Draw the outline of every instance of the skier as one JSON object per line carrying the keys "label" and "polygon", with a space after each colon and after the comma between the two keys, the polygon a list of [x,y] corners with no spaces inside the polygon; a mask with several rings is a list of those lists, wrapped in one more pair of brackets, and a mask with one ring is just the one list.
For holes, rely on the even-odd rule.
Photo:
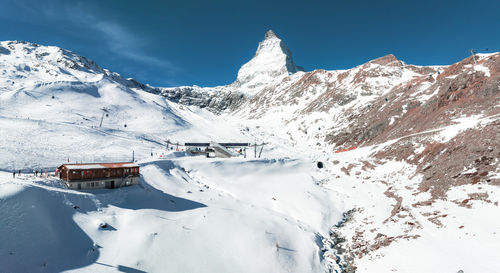
{"label": "skier", "polygon": [[19,169],[18,174],[20,177],[21,173],[21,170]]}
{"label": "skier", "polygon": [[38,173],[37,169],[35,172],[35,177],[37,177]]}
{"label": "skier", "polygon": [[13,178],[15,178],[15,173],[17,172],[13,171]]}

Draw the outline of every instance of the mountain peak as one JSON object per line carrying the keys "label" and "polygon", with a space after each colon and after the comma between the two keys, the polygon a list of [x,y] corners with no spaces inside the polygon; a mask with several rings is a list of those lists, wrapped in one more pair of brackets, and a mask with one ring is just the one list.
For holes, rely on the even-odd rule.
{"label": "mountain peak", "polygon": [[271,30],[268,30],[265,35],[265,39],[267,39],[278,38],[279,39],[277,35]]}
{"label": "mountain peak", "polygon": [[265,35],[265,39],[259,43],[257,50],[253,58],[248,62],[242,66],[238,72],[237,80],[232,84],[235,86],[248,92],[253,93],[259,90],[259,88],[271,82],[279,80],[289,75],[304,70],[300,67],[297,67],[293,61],[291,52],[282,40],[271,30],[268,30]]}

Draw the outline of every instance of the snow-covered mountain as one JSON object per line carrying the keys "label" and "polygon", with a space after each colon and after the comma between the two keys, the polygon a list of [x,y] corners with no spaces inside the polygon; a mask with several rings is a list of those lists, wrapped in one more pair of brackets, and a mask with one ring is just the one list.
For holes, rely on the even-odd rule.
{"label": "snow-covered mountain", "polygon": [[[225,115],[227,119],[238,120],[263,140],[288,143],[296,153],[309,154],[313,159],[331,163],[327,171],[330,177],[324,187],[347,194],[343,200],[352,208],[346,216],[346,221],[331,229],[331,240],[325,244],[335,245],[335,254],[344,253],[339,257],[330,255],[331,264],[339,264],[348,272],[387,272],[393,270],[408,272],[440,272],[448,270],[473,269],[468,263],[457,263],[446,254],[428,248],[429,244],[450,250],[449,255],[457,257],[468,251],[456,245],[484,244],[491,238],[496,242],[500,239],[494,229],[500,227],[500,222],[491,223],[491,228],[482,228],[489,220],[488,215],[494,211],[498,212],[500,178],[499,174],[500,138],[500,53],[478,54],[450,66],[424,67],[408,65],[389,55],[345,71],[329,71],[319,70],[293,75],[265,88]],[[495,246],[473,247],[478,259],[498,250]],[[495,265],[488,264],[477,271],[493,272]],[[411,259],[401,259],[401,252],[411,253]]]}
{"label": "snow-covered mountain", "polygon": [[219,113],[229,108],[234,109],[248,97],[254,95],[263,89],[279,82],[291,75],[304,69],[294,63],[291,52],[282,40],[270,29],[265,35],[264,40],[259,43],[257,50],[253,58],[242,66],[238,72],[237,78],[232,84],[210,88],[205,88],[197,86],[188,86],[169,88],[160,88],[160,93],[171,100],[182,104],[193,105],[208,109],[214,112]]}
{"label": "snow-covered mountain", "polygon": [[[257,272],[324,271],[320,240],[326,236],[331,224],[340,221],[342,211],[333,204],[323,204],[323,200],[335,199],[327,189],[316,186],[315,167],[307,159],[287,158],[277,155],[274,148],[264,151],[265,158],[210,159],[190,156],[183,152],[184,147],[166,148],[165,140],[176,142],[198,141],[247,142],[256,141],[245,130],[195,106],[180,105],[157,95],[158,90],[101,68],[91,60],[62,49],[15,41],[0,42],[0,181],[0,272]],[[66,162],[129,161],[133,154],[141,167],[140,185],[112,190],[76,191],[68,189],[53,176],[34,176],[34,170],[53,171],[55,167]]]}
{"label": "snow-covered mountain", "polygon": [[[495,272],[500,265],[496,256],[500,249],[500,220],[491,216],[499,213],[500,163],[500,53],[478,54],[451,65],[435,66],[410,65],[390,54],[346,70],[314,70],[307,73],[293,63],[290,49],[270,30],[259,45],[255,56],[239,70],[236,81],[225,86],[157,88],[128,79],[100,67],[89,59],[59,48],[14,41],[0,43],[0,219],[5,219],[0,228],[0,264],[10,272],[70,271],[75,272],[137,272],[406,272]],[[140,185],[111,191],[81,192],[66,189],[53,178],[36,178],[28,173],[12,179],[12,169],[52,168],[66,161],[104,161],[130,158],[132,149],[141,166]],[[262,158],[249,158],[211,159],[192,157],[165,149],[165,139],[173,141],[230,141],[267,142]],[[104,221],[110,229],[99,228]]]}
{"label": "snow-covered mountain", "polygon": [[303,71],[303,68],[296,66],[292,58],[292,53],[281,39],[270,29],[265,35],[265,39],[259,43],[257,50],[253,58],[239,69],[236,81],[231,86],[245,93],[253,94],[264,86],[280,81],[284,78],[299,71]]}
{"label": "snow-covered mountain", "polygon": [[[161,146],[166,139],[182,138],[184,133],[192,139],[207,140],[215,137],[214,131],[206,129],[213,127],[201,121],[192,122],[191,118],[199,110],[179,107],[154,94],[155,89],[102,68],[90,60],[66,50],[51,46],[47,47],[25,42],[8,41],[0,43],[0,130],[1,134],[0,145],[4,153],[0,159],[1,169],[6,170],[40,167],[53,167],[68,159],[82,161],[104,160],[113,158],[130,159],[134,149],[136,153],[149,154],[151,148]],[[226,137],[230,139],[235,136],[228,127]],[[217,137],[224,133],[218,132]]]}
{"label": "snow-covered mountain", "polygon": [[[330,177],[326,187],[345,193],[345,188],[335,183],[346,183],[354,188],[367,188],[364,183],[370,183],[379,189],[367,196],[356,190],[347,194],[354,199],[347,223],[340,228],[333,228],[331,242],[339,248],[332,253],[345,252],[341,257],[335,256],[329,260],[350,269],[357,267],[360,272],[386,272],[395,268],[410,272],[435,270],[425,264],[417,265],[407,260],[398,261],[397,253],[413,243],[432,241],[444,247],[454,244],[453,240],[460,240],[465,244],[480,232],[474,221],[486,222],[486,211],[498,211],[497,187],[500,183],[499,168],[500,147],[497,140],[500,136],[500,53],[489,53],[472,56],[452,65],[434,66],[408,65],[391,54],[347,70],[296,72],[257,85],[260,91],[248,92],[245,87],[240,89],[234,84],[213,89],[195,88],[198,94],[208,93],[211,98],[222,98],[231,87],[231,92],[245,94],[238,101],[212,110],[221,113],[221,117],[248,129],[254,137],[293,148],[290,152],[332,163],[327,172]],[[448,234],[439,240],[425,235],[429,233]],[[365,202],[368,197],[386,201],[380,203]],[[283,67],[283,61],[276,61],[270,68]],[[472,221],[468,215],[476,213],[482,216]],[[267,67],[252,66],[253,70],[266,71]],[[486,255],[497,248],[488,248],[480,255]],[[388,206],[385,214],[379,207],[382,203]],[[484,233],[498,240],[498,236],[488,231]],[[447,258],[436,253],[430,254],[443,260]],[[493,266],[487,266],[481,270],[487,272]],[[464,225],[471,229],[463,233]],[[461,210],[465,206],[472,211]],[[388,264],[382,268],[376,264]]]}

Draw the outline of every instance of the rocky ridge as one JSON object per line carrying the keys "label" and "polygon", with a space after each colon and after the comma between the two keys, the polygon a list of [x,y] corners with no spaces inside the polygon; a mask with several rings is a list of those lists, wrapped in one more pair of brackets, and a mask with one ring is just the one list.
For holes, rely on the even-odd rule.
{"label": "rocky ridge", "polygon": [[[53,46],[44,46],[37,44],[24,41],[4,41],[0,43],[0,55],[8,56],[12,54],[22,54],[23,58],[9,58],[9,61],[2,64],[1,76],[6,80],[0,82],[0,93],[15,89],[28,88],[25,84],[28,83],[42,84],[48,81],[57,82],[96,82],[106,79],[116,82],[130,88],[135,88],[154,93],[160,93],[159,89],[150,86],[139,82],[132,78],[124,78],[117,73],[102,68],[92,60],[65,49]],[[21,80],[29,78],[30,81]]]}

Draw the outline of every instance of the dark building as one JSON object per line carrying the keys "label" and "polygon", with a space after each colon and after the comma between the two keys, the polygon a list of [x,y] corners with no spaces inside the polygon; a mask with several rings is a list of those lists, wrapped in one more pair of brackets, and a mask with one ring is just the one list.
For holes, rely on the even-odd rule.
{"label": "dark building", "polygon": [[134,184],[139,184],[139,165],[128,162],[123,162],[121,163],[97,163],[75,164],[64,164],[58,167],[56,171],[56,176],[63,180],[68,187],[72,189],[85,189],[114,188],[126,186]]}

